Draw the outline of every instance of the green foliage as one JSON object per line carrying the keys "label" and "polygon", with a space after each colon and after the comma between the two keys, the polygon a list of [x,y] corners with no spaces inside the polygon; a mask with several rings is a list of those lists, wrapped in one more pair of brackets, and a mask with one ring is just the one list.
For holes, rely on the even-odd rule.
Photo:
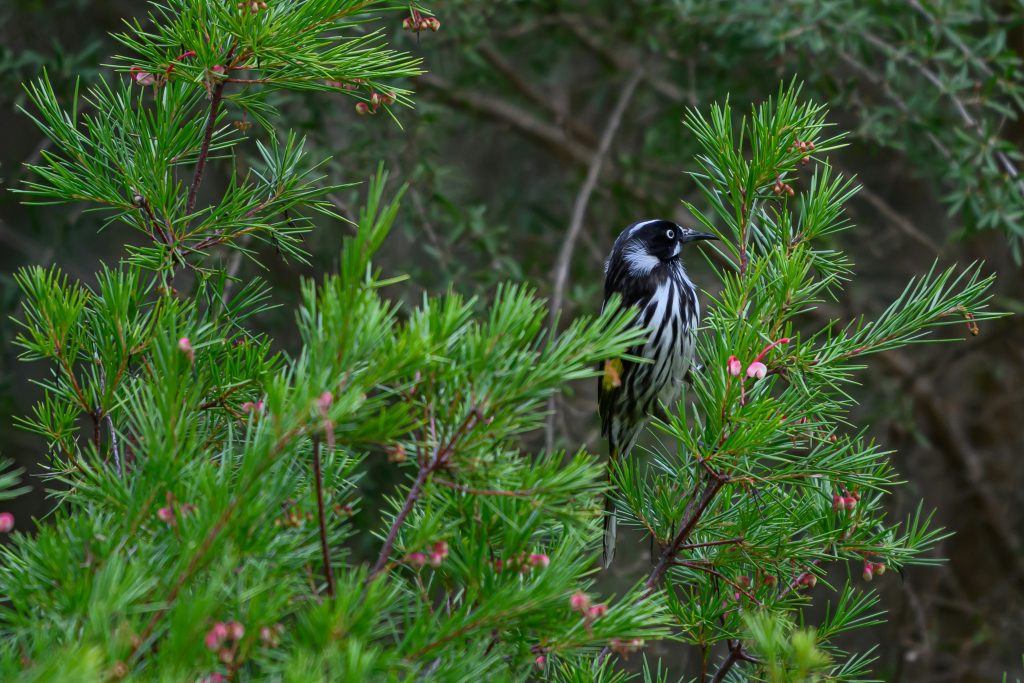
{"label": "green foliage", "polygon": [[[550,397],[571,381],[595,377],[599,361],[622,355],[644,335],[615,304],[549,336],[545,306],[527,286],[500,284],[480,316],[475,301],[451,292],[406,309],[385,297],[390,279],[372,261],[398,217],[401,189],[388,200],[387,174],[378,167],[332,274],[302,283],[295,348],[285,350],[259,327],[260,314],[276,304],[274,292],[257,278],[241,283],[218,259],[218,246],[255,256],[246,243],[261,238],[297,260],[310,212],[335,216],[327,195],[345,185],[324,183],[294,133],[277,133],[273,91],[301,90],[407,103],[407,93],[383,81],[419,72],[416,60],[387,48],[381,33],[364,28],[383,11],[410,7],[340,0],[235,4],[172,0],[116,37],[133,55],[115,60],[129,77],[88,88],[89,115],[63,108],[46,76],[28,88],[36,122],[53,143],[22,190],[31,202],[89,201],[143,236],[116,266],[103,266],[90,286],[70,279],[57,268],[28,267],[17,276],[24,298],[18,343],[24,360],[48,364],[43,400],[20,423],[47,442],[56,508],[34,536],[18,535],[0,553],[0,675],[5,680],[399,680],[628,680],[608,654],[630,654],[657,637],[729,650],[720,675],[765,680],[863,680],[871,656],[847,654],[832,641],[838,634],[877,623],[877,597],[845,580],[815,628],[803,625],[803,609],[829,585],[829,564],[868,562],[871,572],[931,561],[922,554],[943,535],[918,514],[901,526],[885,518],[883,498],[897,483],[883,450],[847,422],[848,388],[865,355],[917,341],[935,326],[991,319],[981,267],[931,272],[916,282],[874,323],[821,321],[816,306],[853,276],[844,254],[819,242],[848,226],[842,208],[855,190],[829,170],[822,155],[842,142],[826,137],[825,111],[787,88],[738,123],[727,105],[688,115],[685,125],[701,148],[693,178],[711,211],[690,206],[700,222],[722,235],[723,290],[711,307],[699,350],[704,365],[676,415],[656,425],[679,446],[674,454],[658,453],[649,467],[627,460],[613,474],[628,513],[658,543],[660,558],[652,573],[616,599],[598,603],[593,572],[606,470],[591,453],[523,452],[522,436],[541,425]],[[362,493],[373,466],[404,473],[379,521]],[[242,137],[225,124],[238,113],[263,127],[257,167],[238,174]],[[198,196],[207,163],[231,169],[223,195],[206,205]],[[823,164],[798,199],[785,189],[804,156]],[[732,376],[728,357],[766,364],[764,377]],[[376,562],[357,555],[364,535],[380,541]],[[643,668],[643,681],[670,681],[660,662]],[[13,494],[14,476],[4,474],[0,492]]]}
{"label": "green foliage", "polygon": [[[992,277],[981,276],[979,265],[930,272],[913,282],[875,321],[845,324],[825,318],[818,307],[825,297],[839,296],[852,268],[842,253],[821,244],[822,238],[849,226],[841,207],[856,189],[835,179],[822,152],[839,146],[839,138],[825,138],[824,108],[799,102],[799,88],[783,88],[777,97],[755,107],[749,116],[736,120],[728,105],[712,107],[709,116],[691,110],[685,122],[702,151],[694,177],[710,211],[687,205],[701,223],[724,237],[716,256],[724,287],[709,307],[698,349],[703,368],[673,415],[656,426],[677,445],[673,452],[656,452],[650,465],[624,461],[614,474],[631,521],[656,539],[662,558],[647,582],[651,587],[663,584],[677,637],[701,647],[706,657],[715,643],[726,642],[729,652],[721,671],[742,667],[744,680],[863,680],[871,660],[868,656],[848,655],[831,641],[837,633],[878,623],[876,595],[846,582],[833,589],[830,565],[853,564],[869,581],[876,572],[934,561],[923,554],[945,535],[918,512],[903,524],[887,520],[884,499],[898,483],[887,453],[847,420],[853,401],[848,392],[867,355],[921,341],[931,329],[956,323],[965,331],[976,329],[976,322],[999,315],[986,309]],[[834,593],[828,614],[815,630],[791,630],[815,593]],[[788,188],[803,156],[817,163],[808,190],[797,197]]]}

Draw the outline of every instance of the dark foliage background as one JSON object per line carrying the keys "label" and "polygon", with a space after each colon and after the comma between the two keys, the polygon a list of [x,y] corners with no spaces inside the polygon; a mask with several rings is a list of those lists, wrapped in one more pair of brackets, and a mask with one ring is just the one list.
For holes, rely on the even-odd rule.
{"label": "dark foliage background", "polygon": [[[344,182],[382,158],[394,177],[412,183],[394,234],[377,261],[438,292],[450,287],[487,298],[494,283],[507,278],[527,280],[571,314],[599,306],[602,258],[618,231],[634,219],[659,215],[686,221],[679,198],[697,200],[696,189],[681,172],[694,150],[680,123],[684,109],[726,97],[742,110],[795,76],[805,81],[808,95],[828,103],[839,126],[854,132],[851,146],[836,157],[841,168],[865,186],[851,204],[858,228],[839,237],[856,262],[857,280],[850,293],[855,310],[876,312],[937,256],[945,263],[981,260],[998,275],[996,308],[1021,312],[1024,199],[1016,173],[1024,130],[1020,121],[1024,10],[1018,2],[955,1],[890,3],[678,0],[671,2],[480,2],[449,0],[432,5],[442,24],[440,33],[409,34],[394,19],[394,43],[423,57],[430,73],[410,85],[418,93],[416,110],[399,112],[401,129],[383,116],[358,117],[349,99],[304,101],[289,112],[319,149],[332,155],[331,181]],[[887,353],[859,389],[860,416],[896,454],[895,466],[911,484],[893,505],[902,514],[922,500],[954,534],[938,550],[948,563],[880,578],[890,621],[860,638],[881,644],[878,674],[893,681],[989,681],[1022,675],[1024,562],[1022,501],[1024,397],[1024,323],[1019,315],[993,322],[971,343]],[[14,107],[24,99],[19,83],[47,69],[54,83],[70,94],[75,78],[95,79],[101,57],[113,52],[105,33],[142,8],[135,2],[11,0],[0,5],[0,181],[6,191],[23,177],[22,163],[37,160],[44,144],[35,126]],[[88,279],[96,261],[112,262],[132,234],[98,230],[94,216],[75,207],[24,207],[7,191],[0,194],[0,414],[0,451],[31,471],[42,455],[42,443],[11,425],[38,398],[29,382],[33,368],[16,362],[10,317],[19,304],[10,273],[23,264],[57,262],[74,277]],[[309,237],[310,267],[263,255],[282,302],[296,293],[300,277],[330,267],[344,234],[342,225],[325,225]],[[573,386],[560,401],[548,438],[569,445],[585,442],[599,449],[592,386]],[[577,237],[570,239],[574,206],[614,104],[638,68],[641,78],[611,145]],[[48,510],[45,492],[39,487],[13,507],[21,529]],[[287,305],[261,322],[284,344],[295,334]],[[356,203],[354,191],[331,198],[343,214]],[[389,473],[382,468],[369,484],[387,492]],[[255,265],[239,259],[230,266],[241,275]],[[210,178],[204,190],[212,194],[225,179]],[[691,263],[699,283],[703,264]]]}

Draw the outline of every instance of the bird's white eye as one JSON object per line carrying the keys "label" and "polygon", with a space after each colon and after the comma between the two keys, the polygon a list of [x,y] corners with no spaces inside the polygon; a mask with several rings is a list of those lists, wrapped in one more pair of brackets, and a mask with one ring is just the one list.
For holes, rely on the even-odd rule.
{"label": "bird's white eye", "polygon": [[666,237],[669,239],[674,239],[675,235],[674,231],[670,229],[666,233]]}

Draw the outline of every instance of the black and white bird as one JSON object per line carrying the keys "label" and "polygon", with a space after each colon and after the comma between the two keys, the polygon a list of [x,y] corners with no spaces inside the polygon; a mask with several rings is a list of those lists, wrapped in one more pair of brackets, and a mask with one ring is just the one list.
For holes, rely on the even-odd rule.
{"label": "black and white bird", "polygon": [[[648,329],[647,341],[627,351],[629,355],[649,359],[650,364],[617,359],[606,361],[598,389],[602,433],[608,440],[610,457],[613,462],[628,455],[650,415],[657,410],[660,402],[670,404],[677,400],[681,384],[693,361],[700,312],[696,288],[687,275],[680,257],[684,244],[700,240],[718,239],[713,235],[682,227],[668,220],[655,219],[636,222],[625,229],[616,239],[606,265],[604,296],[605,305],[614,294],[620,294],[624,306],[636,308],[632,324]],[[614,502],[609,495],[605,502],[604,568],[611,564],[615,551],[616,519]]]}

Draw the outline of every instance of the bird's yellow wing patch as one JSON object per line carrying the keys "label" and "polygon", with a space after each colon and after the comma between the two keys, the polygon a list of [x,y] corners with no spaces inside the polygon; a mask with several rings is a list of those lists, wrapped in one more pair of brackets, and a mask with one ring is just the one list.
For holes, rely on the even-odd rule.
{"label": "bird's yellow wing patch", "polygon": [[623,369],[623,365],[621,359],[610,359],[605,361],[602,382],[602,386],[605,391],[610,391],[621,386],[622,381],[621,377]]}

